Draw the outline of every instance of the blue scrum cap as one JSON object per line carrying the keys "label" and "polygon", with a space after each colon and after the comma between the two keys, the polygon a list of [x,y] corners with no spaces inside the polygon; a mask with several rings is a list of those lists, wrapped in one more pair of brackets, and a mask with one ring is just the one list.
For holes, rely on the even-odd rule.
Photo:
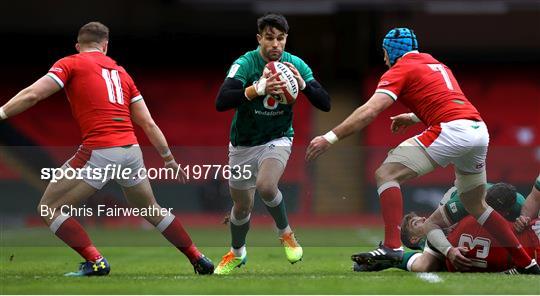
{"label": "blue scrum cap", "polygon": [[387,33],[384,39],[382,44],[383,48],[387,51],[389,57],[389,61],[391,65],[395,64],[396,60],[402,56],[406,53],[413,50],[418,50],[418,44],[416,36],[412,30],[408,28],[394,28]]}

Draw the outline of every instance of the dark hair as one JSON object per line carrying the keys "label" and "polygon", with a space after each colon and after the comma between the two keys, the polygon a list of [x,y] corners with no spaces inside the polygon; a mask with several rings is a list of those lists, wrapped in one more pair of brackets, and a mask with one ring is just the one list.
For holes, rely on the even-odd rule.
{"label": "dark hair", "polygon": [[286,19],[283,15],[275,13],[268,13],[263,16],[257,19],[257,25],[259,33],[262,33],[265,29],[267,27],[275,28],[283,32],[288,33],[289,30],[289,26]]}
{"label": "dark hair", "polygon": [[103,24],[99,22],[91,22],[86,24],[79,29],[77,40],[78,43],[90,43],[95,42],[99,43],[105,40],[109,40],[109,31],[108,27]]}
{"label": "dark hair", "polygon": [[408,226],[411,219],[412,219],[419,216],[414,212],[410,212],[403,217],[400,228],[400,238],[403,244],[407,247],[413,250],[422,250],[422,245],[421,247],[422,241],[420,239],[415,242],[412,242],[411,239],[412,235]]}
{"label": "dark hair", "polygon": [[516,188],[512,185],[507,183],[497,183],[492,186],[487,190],[486,197],[486,201],[488,205],[498,212],[504,217],[507,218],[510,209],[516,200],[517,192]]}

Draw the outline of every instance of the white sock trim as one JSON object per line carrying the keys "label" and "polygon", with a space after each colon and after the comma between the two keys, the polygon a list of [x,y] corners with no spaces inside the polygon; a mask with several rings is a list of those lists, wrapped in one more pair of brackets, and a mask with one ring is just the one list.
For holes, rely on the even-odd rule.
{"label": "white sock trim", "polygon": [[243,246],[237,249],[236,249],[232,247],[231,246],[231,250],[235,256],[235,257],[240,258],[244,257],[247,253],[246,249],[246,245],[244,244]]}
{"label": "white sock trim", "polygon": [[244,218],[240,220],[237,219],[234,214],[234,209],[235,208],[231,209],[230,218],[230,222],[235,225],[238,226],[240,226],[247,223],[250,219],[251,213],[249,214]]}
{"label": "white sock trim", "polygon": [[421,253],[417,253],[413,255],[412,255],[407,262],[406,267],[408,271],[412,271],[412,266],[415,261],[421,256]]}
{"label": "white sock trim", "polygon": [[272,201],[267,201],[263,199],[263,202],[269,207],[275,207],[279,205],[283,199],[282,193],[278,190],[278,192]]}
{"label": "white sock trim", "polygon": [[492,207],[488,207],[486,210],[477,220],[478,223],[483,226],[484,224],[487,220],[490,215],[493,211],[493,209]]}
{"label": "white sock trim", "polygon": [[400,189],[400,186],[398,182],[394,181],[388,181],[390,182],[383,183],[377,190],[377,191],[379,195],[380,196],[382,192],[383,192],[389,188],[394,187],[398,187],[396,188]]}
{"label": "white sock trim", "polygon": [[284,229],[280,229],[276,227],[277,229],[278,234],[280,237],[287,233],[293,232],[292,231],[292,230],[290,226],[291,225],[287,225]]}
{"label": "white sock trim", "polygon": [[160,232],[164,232],[167,228],[173,221],[175,218],[175,216],[171,214],[166,216],[160,221],[156,227]]}
{"label": "white sock trim", "polygon": [[54,233],[58,232],[57,231],[60,227],[69,217],[71,216],[62,214],[58,216],[57,216],[53,222],[51,223],[49,227],[52,232]]}

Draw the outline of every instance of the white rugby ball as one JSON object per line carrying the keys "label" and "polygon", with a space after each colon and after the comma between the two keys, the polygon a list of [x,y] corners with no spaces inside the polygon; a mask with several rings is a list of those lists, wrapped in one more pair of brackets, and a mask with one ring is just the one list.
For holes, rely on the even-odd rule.
{"label": "white rugby ball", "polygon": [[294,103],[297,97],[299,92],[299,88],[298,83],[293,73],[289,68],[289,67],[282,63],[273,61],[266,64],[265,68],[265,72],[269,71],[271,76],[276,73],[280,73],[276,80],[287,82],[283,88],[282,87],[283,93],[273,97],[280,103],[283,104],[290,104]]}

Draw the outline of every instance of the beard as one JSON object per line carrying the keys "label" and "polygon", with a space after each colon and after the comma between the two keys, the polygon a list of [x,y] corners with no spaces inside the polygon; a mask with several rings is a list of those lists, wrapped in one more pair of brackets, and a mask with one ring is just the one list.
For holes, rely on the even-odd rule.
{"label": "beard", "polygon": [[281,51],[277,52],[270,50],[265,53],[266,58],[270,61],[278,61],[281,57],[283,52]]}

